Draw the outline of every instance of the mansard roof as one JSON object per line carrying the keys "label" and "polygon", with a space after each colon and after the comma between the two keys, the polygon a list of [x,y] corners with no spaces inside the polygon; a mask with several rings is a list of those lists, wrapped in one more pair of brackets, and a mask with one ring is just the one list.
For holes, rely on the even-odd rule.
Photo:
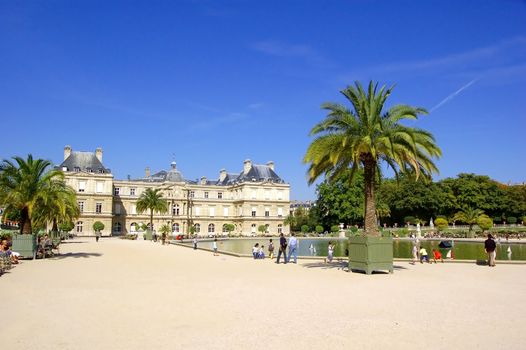
{"label": "mansard roof", "polygon": [[91,173],[111,173],[111,170],[103,165],[93,152],[72,151],[70,155],[59,165],[59,169],[66,168],[66,171],[79,171]]}
{"label": "mansard roof", "polygon": [[251,181],[259,182],[264,181],[278,183],[284,183],[284,181],[276,174],[272,168],[266,165],[252,165],[249,171],[245,174],[242,172],[237,179],[238,182]]}
{"label": "mansard roof", "polygon": [[284,184],[285,183],[269,165],[260,165],[252,164],[246,175],[243,170],[239,173],[226,173],[224,179],[210,180],[205,179],[199,180],[194,180],[184,179],[182,173],[176,169],[174,161],[172,167],[169,171],[162,170],[150,176],[139,179],[135,179],[130,181],[163,182],[184,182],[190,184],[220,186],[228,186],[240,183],[249,182],[268,182]]}

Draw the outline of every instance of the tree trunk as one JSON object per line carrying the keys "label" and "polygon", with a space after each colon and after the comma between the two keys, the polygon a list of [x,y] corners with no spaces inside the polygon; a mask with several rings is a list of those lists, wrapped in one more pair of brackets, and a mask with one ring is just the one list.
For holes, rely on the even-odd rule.
{"label": "tree trunk", "polygon": [[153,211],[154,210],[150,209],[151,213],[150,214],[150,229],[153,234]]}
{"label": "tree trunk", "polygon": [[365,184],[364,188],[365,196],[365,213],[364,218],[365,224],[364,230],[366,235],[371,236],[380,236],[377,225],[375,197],[374,193],[375,189],[376,171],[376,162],[373,157],[369,154],[364,156],[363,165],[364,163],[364,178]]}
{"label": "tree trunk", "polygon": [[58,232],[58,224],[56,219],[53,219],[52,226],[52,232]]}
{"label": "tree trunk", "polygon": [[27,207],[26,207],[21,210],[20,230],[20,234],[31,234],[32,232],[32,228],[31,221],[29,215],[29,211]]}

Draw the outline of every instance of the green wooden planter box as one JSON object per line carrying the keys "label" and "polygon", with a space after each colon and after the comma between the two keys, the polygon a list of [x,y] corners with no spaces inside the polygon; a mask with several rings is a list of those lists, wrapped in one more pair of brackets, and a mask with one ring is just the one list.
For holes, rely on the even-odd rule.
{"label": "green wooden planter box", "polygon": [[143,236],[145,240],[150,240],[151,242],[152,238],[152,232],[148,230],[147,231],[143,233]]}
{"label": "green wooden planter box", "polygon": [[21,257],[26,258],[30,258],[34,259],[36,255],[37,247],[37,240],[36,235],[31,235],[27,234],[23,235],[18,234],[13,236],[12,241],[13,243],[12,250],[19,253]]}
{"label": "green wooden planter box", "polygon": [[367,274],[370,274],[374,271],[387,270],[391,273],[393,273],[393,239],[390,237],[380,237],[361,236],[357,237],[351,237],[349,241],[349,270],[359,270],[363,271]]}

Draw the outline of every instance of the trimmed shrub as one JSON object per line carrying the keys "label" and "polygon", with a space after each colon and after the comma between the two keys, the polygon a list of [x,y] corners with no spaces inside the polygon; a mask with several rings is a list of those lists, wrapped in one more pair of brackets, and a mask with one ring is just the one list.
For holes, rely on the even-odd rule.
{"label": "trimmed shrub", "polygon": [[517,222],[517,218],[512,216],[508,216],[510,217],[507,217],[507,222],[510,224],[516,224]]}
{"label": "trimmed shrub", "polygon": [[407,237],[409,234],[409,230],[407,228],[403,228],[396,231],[396,235],[397,233],[399,237]]}
{"label": "trimmed shrub", "polygon": [[323,226],[319,225],[316,225],[315,230],[318,234],[320,234],[324,231]]}
{"label": "trimmed shrub", "polygon": [[492,226],[493,228],[493,223],[492,219],[485,215],[481,215],[477,220],[477,224],[481,229],[483,234],[485,232],[483,231],[489,230]]}
{"label": "trimmed shrub", "polygon": [[447,219],[446,219],[442,217],[437,217],[434,223],[435,226],[439,232],[442,231],[448,227],[448,223]]}
{"label": "trimmed shrub", "polygon": [[332,225],[331,227],[331,231],[332,233],[336,233],[340,231],[340,229],[339,225]]}
{"label": "trimmed shrub", "polygon": [[407,216],[405,217],[404,218],[404,224],[408,224],[406,223],[412,224],[416,224],[416,218],[413,216]]}
{"label": "trimmed shrub", "polygon": [[302,225],[301,227],[301,231],[302,233],[306,233],[309,232],[309,226],[307,225]]}
{"label": "trimmed shrub", "polygon": [[105,227],[103,223],[99,221],[95,221],[93,225],[93,229],[95,232],[99,232],[103,231]]}

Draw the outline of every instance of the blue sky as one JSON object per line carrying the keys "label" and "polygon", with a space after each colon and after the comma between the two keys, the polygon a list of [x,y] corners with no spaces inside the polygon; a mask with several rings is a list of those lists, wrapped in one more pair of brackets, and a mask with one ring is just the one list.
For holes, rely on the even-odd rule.
{"label": "blue sky", "polygon": [[308,135],[310,128],[325,116],[319,105],[325,101],[345,102],[338,91],[357,80],[367,83],[371,78],[385,84],[397,84],[389,103],[405,103],[427,108],[432,113],[413,124],[432,131],[443,151],[437,179],[468,172],[488,175],[502,182],[526,182],[525,142],[526,118],[526,2],[508,0],[476,1],[164,1],[0,1],[0,158],[31,154],[61,163],[64,145],[71,145],[74,150],[93,150],[100,145],[104,150],[104,162],[118,178],[143,176],[146,165],[154,170],[167,169],[174,156],[185,178],[216,178],[222,167],[232,172],[241,171],[244,158],[259,163],[275,160],[277,173],[292,185],[292,199],[314,199],[315,186],[307,186],[302,158],[311,139]]}

